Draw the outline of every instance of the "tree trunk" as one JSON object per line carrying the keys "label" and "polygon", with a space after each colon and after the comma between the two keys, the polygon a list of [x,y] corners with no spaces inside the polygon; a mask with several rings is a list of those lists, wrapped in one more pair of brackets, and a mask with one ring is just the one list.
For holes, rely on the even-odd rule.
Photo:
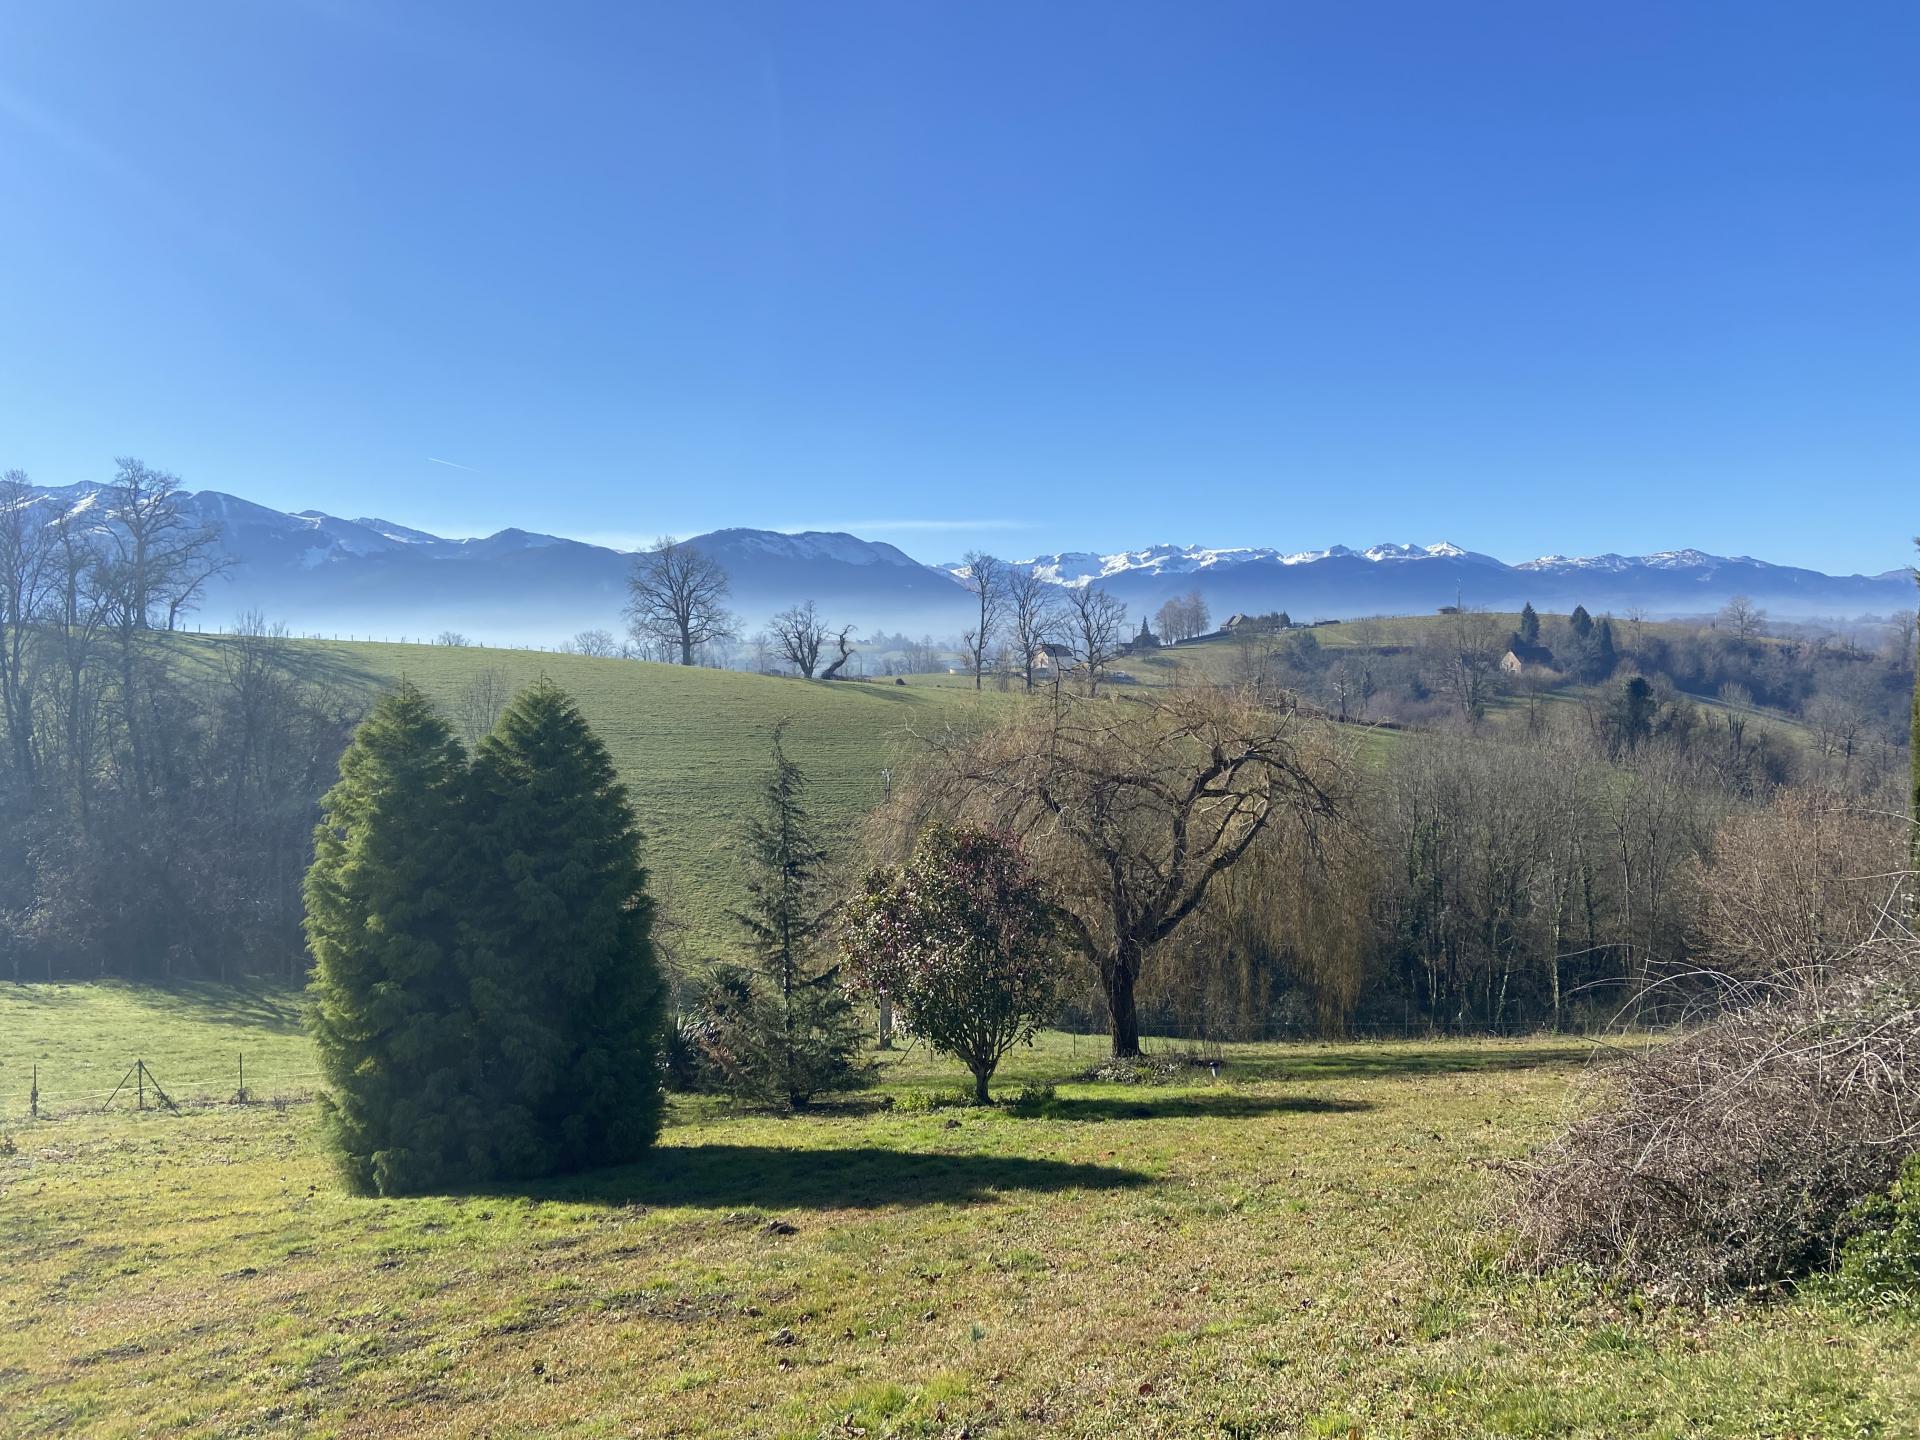
{"label": "tree trunk", "polygon": [[1138,1021],[1135,997],[1138,957],[1124,949],[1104,967],[1103,986],[1110,1014],[1111,1055],[1115,1058],[1136,1058],[1140,1055]]}
{"label": "tree trunk", "polygon": [[989,1086],[990,1072],[982,1070],[974,1072],[975,1088],[975,1101],[977,1105],[985,1106],[990,1104]]}

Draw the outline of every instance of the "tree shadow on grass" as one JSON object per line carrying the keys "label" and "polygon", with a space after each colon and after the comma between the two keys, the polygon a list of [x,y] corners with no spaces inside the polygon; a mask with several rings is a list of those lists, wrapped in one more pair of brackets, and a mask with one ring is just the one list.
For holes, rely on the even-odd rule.
{"label": "tree shadow on grass", "polygon": [[1033,1113],[1045,1118],[1088,1121],[1182,1119],[1241,1119],[1282,1114],[1352,1113],[1376,1108],[1371,1102],[1338,1098],[1307,1096],[1268,1096],[1225,1091],[1216,1093],[1142,1094],[1136,1096],[1064,1097],[1053,1100]]}
{"label": "tree shadow on grass", "polygon": [[233,1026],[282,1034],[298,1033],[304,1025],[304,991],[292,983],[258,982],[238,984],[200,983],[179,983],[163,986],[128,986],[128,990],[152,1008],[201,1023]]}
{"label": "tree shadow on grass", "polygon": [[0,999],[50,1010],[89,1004],[103,996],[125,997],[152,1011],[202,1023],[225,1025],[284,1034],[298,1033],[304,1024],[303,988],[291,982],[259,981],[229,984],[201,982],[148,983],[111,978],[102,980],[0,983]]}
{"label": "tree shadow on grass", "polygon": [[1398,1042],[1341,1044],[1320,1048],[1293,1047],[1270,1055],[1229,1055],[1222,1072],[1239,1080],[1391,1079],[1478,1072],[1487,1073],[1543,1068],[1567,1068],[1588,1065],[1597,1049],[1571,1041],[1522,1044],[1460,1040],[1409,1044]]}
{"label": "tree shadow on grass", "polygon": [[529,1199],[593,1204],[730,1209],[859,1208],[978,1203],[1008,1191],[1124,1190],[1151,1182],[1149,1174],[1122,1168],[1024,1157],[916,1152],[870,1147],[806,1149],[747,1145],[663,1145],[635,1165],[550,1180],[472,1188],[464,1194],[512,1195]]}

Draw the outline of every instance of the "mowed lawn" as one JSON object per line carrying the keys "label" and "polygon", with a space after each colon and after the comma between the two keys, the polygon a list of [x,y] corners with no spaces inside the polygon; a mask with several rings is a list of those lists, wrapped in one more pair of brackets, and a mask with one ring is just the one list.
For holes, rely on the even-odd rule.
{"label": "mowed lawn", "polygon": [[1160,1088],[1074,1082],[1101,1052],[1096,1039],[1053,1035],[1011,1063],[1001,1085],[1056,1080],[1059,1099],[1039,1115],[926,1104],[960,1086],[959,1069],[916,1050],[887,1058],[877,1090],[796,1119],[734,1111],[718,1101],[676,1101],[661,1147],[645,1164],[568,1181],[400,1201],[347,1196],[328,1168],[312,1103],[188,1106],[185,1114],[77,1111],[24,1122],[23,1063],[81,1056],[103,1074],[139,1050],[218,1085],[236,1049],[261,1055],[263,1098],[277,1093],[271,1074],[308,1074],[288,992],[168,991],[0,988],[0,1302],[0,1431],[8,1435],[1071,1436],[1909,1435],[1920,1412],[1920,1325],[1863,1321],[1801,1301],[1708,1313],[1650,1310],[1567,1277],[1536,1280],[1509,1273],[1489,1210],[1507,1167],[1560,1116],[1593,1048],[1574,1040],[1231,1047],[1222,1075]]}
{"label": "mowed lawn", "polygon": [[[921,683],[825,682],[523,650],[298,640],[288,644],[298,670],[365,703],[402,676],[421,687],[459,728],[465,692],[490,671],[511,691],[546,676],[569,692],[607,745],[648,839],[647,861],[693,960],[726,956],[738,945],[729,911],[740,903],[739,845],[742,826],[758,802],[775,725],[787,721],[786,747],[812,781],[812,804],[831,837],[840,838],[885,795],[889,774],[918,753],[917,737],[977,724],[1004,709],[1011,697]],[[182,664],[218,667],[222,639],[176,635],[159,641],[177,648]]]}

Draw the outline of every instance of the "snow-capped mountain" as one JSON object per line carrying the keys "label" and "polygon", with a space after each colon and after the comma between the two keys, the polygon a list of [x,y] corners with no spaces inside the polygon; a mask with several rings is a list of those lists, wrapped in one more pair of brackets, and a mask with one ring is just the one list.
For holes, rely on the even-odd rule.
{"label": "snow-capped mountain", "polygon": [[[1300,565],[1335,558],[1357,557],[1376,562],[1441,558],[1463,559],[1496,566],[1501,562],[1446,542],[1423,546],[1387,542],[1357,552],[1341,544],[1318,550],[1287,552],[1265,547],[1209,547],[1193,545],[1159,545],[1140,550],[1103,555],[1091,552],[1069,552],[1037,556],[1016,563],[1032,569],[1057,584],[1074,588],[1131,574],[1166,576],[1202,574],[1249,563]],[[957,577],[964,577],[967,569],[962,563],[944,567]]]}
{"label": "snow-capped mountain", "polygon": [[[1167,599],[1198,589],[1216,616],[1283,609],[1300,619],[1422,612],[1453,604],[1511,610],[1530,600],[1537,608],[1702,616],[1743,594],[1781,618],[1883,614],[1914,605],[1914,586],[1905,571],[1848,577],[1684,548],[1647,555],[1547,556],[1512,565],[1452,543],[1387,542],[1357,550],[1340,544],[1308,550],[1163,544],[1110,553],[1064,551],[1018,561],[1065,588],[1099,584],[1147,618]],[[223,625],[252,608],[301,632],[401,638],[455,629],[489,641],[551,644],[585,628],[620,629],[631,554],[552,535],[510,528],[485,537],[449,538],[380,518],[343,519],[317,510],[286,513],[218,491],[185,497],[192,518],[218,524],[234,568],[211,585],[198,614],[203,624]],[[731,577],[731,605],[750,634],[781,609],[811,598],[834,623],[953,636],[967,624],[972,605],[962,564],[925,565],[891,545],[837,532],[782,532],[734,527],[689,540],[719,561]],[[84,484],[36,491],[37,503],[87,517],[105,512],[102,486]]]}
{"label": "snow-capped mountain", "polygon": [[[1745,595],[1784,618],[1882,613],[1913,605],[1913,586],[1905,571],[1838,577],[1804,569],[1683,548],[1641,556],[1544,557],[1514,565],[1445,541],[1431,544],[1385,542],[1360,550],[1341,545],[1296,552],[1267,547],[1156,546],[1107,554],[1080,552],[1040,555],[1021,562],[1064,587],[1098,584],[1127,602],[1136,613],[1150,613],[1167,598],[1197,588],[1216,615],[1284,609],[1298,618],[1420,612],[1455,603],[1509,610],[1529,601],[1542,609],[1568,609],[1579,603],[1594,611],[1642,609],[1651,615],[1699,615],[1716,610],[1735,594]],[[964,577],[963,567],[948,566],[949,573]]]}
{"label": "snow-capped mountain", "polygon": [[[218,491],[186,495],[183,509],[192,520],[217,524],[234,568],[212,582],[195,619],[210,627],[230,624],[236,615],[253,608],[299,632],[395,638],[427,637],[449,629],[498,643],[556,643],[587,627],[621,630],[631,553],[513,527],[484,537],[450,538],[379,518],[342,519],[317,510],[286,513]],[[841,533],[726,529],[689,540],[722,563],[731,580],[730,604],[750,633],[777,611],[809,598],[838,623],[945,631],[957,624],[968,596],[959,582],[890,546]],[[39,503],[84,515],[104,510],[101,485],[38,489]]]}

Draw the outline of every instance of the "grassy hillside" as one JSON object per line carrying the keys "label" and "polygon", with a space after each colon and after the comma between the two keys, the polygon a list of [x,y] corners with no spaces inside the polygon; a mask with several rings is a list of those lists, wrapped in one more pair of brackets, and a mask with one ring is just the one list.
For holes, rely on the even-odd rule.
{"label": "grassy hillside", "polygon": [[568,1181],[406,1200],[362,1200],[342,1193],[325,1160],[312,1104],[188,1107],[183,1116],[127,1108],[19,1122],[21,1061],[86,1059],[106,1075],[140,1046],[183,1094],[224,1095],[236,1049],[260,1056],[262,1095],[306,1072],[282,994],[0,987],[0,1247],[0,1430],[9,1435],[655,1436],[1334,1437],[1905,1435],[1920,1412],[1920,1320],[1862,1320],[1802,1301],[1693,1312],[1644,1308],[1565,1277],[1539,1281],[1506,1272],[1490,1215],[1503,1170],[1554,1124],[1590,1051],[1573,1040],[1229,1047],[1222,1076],[1158,1088],[1085,1083],[1097,1043],[1054,1034],[1012,1057],[1004,1086],[1049,1079],[1059,1096],[1036,1114],[926,1106],[963,1077],[922,1050],[890,1057],[879,1092],[793,1120],[676,1100],[659,1153],[643,1164]]}
{"label": "grassy hillside", "polygon": [[[843,831],[883,796],[886,769],[911,753],[914,734],[973,724],[1009,702],[1002,696],[910,683],[819,683],[722,671],[528,651],[373,643],[295,641],[293,651],[304,674],[368,696],[403,676],[420,686],[458,723],[466,690],[491,671],[511,690],[547,675],[573,695],[612,753],[649,840],[648,864],[701,951],[715,954],[734,942],[726,910],[738,902],[736,848],[742,819],[757,801],[774,725],[787,719],[787,748],[814,781],[814,800],[821,819]],[[185,664],[217,665],[221,641],[214,637],[180,638]]]}

